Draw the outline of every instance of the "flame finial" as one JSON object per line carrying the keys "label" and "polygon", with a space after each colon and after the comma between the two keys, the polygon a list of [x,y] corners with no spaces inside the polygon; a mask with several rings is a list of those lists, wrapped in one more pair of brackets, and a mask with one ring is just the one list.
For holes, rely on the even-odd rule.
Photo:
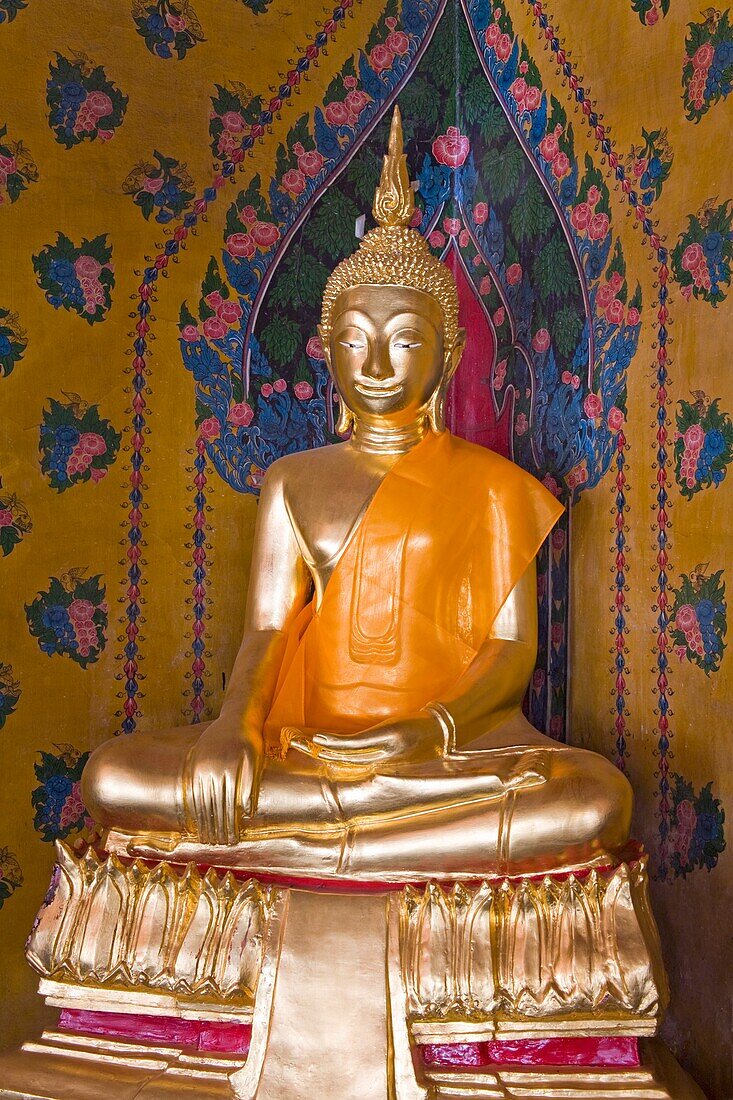
{"label": "flame finial", "polygon": [[376,192],[373,207],[373,214],[378,225],[382,227],[408,227],[414,211],[414,198],[408,175],[407,160],[404,150],[401,114],[398,106],[394,107],[387,153],[384,158],[380,182]]}

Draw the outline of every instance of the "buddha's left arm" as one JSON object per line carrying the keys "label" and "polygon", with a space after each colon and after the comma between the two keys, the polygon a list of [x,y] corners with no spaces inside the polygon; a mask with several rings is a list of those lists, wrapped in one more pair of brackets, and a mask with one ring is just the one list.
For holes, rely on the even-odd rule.
{"label": "buddha's left arm", "polygon": [[430,707],[445,727],[447,739],[452,747],[460,749],[491,729],[520,707],[536,661],[537,634],[536,568],[533,561],[507,599],[495,621],[490,634],[473,660],[453,688],[440,696]]}

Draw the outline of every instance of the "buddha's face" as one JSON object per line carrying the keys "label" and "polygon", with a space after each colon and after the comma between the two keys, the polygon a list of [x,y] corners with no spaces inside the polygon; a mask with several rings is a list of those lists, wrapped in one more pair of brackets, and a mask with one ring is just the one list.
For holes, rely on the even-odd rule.
{"label": "buddha's face", "polygon": [[451,369],[456,349],[445,349],[442,311],[437,301],[425,292],[400,286],[361,285],[342,292],[336,300],[329,342],[325,350],[330,369],[341,398],[358,420],[403,426],[419,418]]}

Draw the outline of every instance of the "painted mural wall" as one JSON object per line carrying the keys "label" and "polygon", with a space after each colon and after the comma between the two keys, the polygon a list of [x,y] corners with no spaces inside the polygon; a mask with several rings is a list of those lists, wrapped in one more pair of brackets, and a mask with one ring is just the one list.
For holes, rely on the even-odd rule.
{"label": "painted mural wall", "polygon": [[726,595],[733,391],[724,371],[733,240],[725,141],[729,128],[733,41],[728,13],[682,0],[623,0],[591,10],[580,1],[348,0],[328,8],[310,0],[294,14],[278,0],[96,1],[77,19],[49,0],[0,0],[0,354],[3,435],[0,441],[0,733],[5,763],[0,826],[0,916],[7,1005],[1,1040],[12,1044],[44,1018],[21,948],[47,884],[56,838],[79,844],[93,835],[77,786],[88,751],[110,734],[197,721],[216,713],[239,639],[258,486],[269,463],[283,453],[334,441],[335,400],[315,331],[320,295],[331,266],[355,247],[356,225],[369,215],[391,102],[401,104],[417,201],[415,224],[456,275],[471,340],[448,402],[452,430],[515,458],[571,507],[540,557],[541,645],[526,707],[539,728],[603,752],[628,772],[637,793],[636,832],[652,854],[654,898],[673,988],[666,1036],[712,1098],[733,1095],[730,1002],[723,983],[733,963],[728,927],[733,885],[725,815],[733,797]]}

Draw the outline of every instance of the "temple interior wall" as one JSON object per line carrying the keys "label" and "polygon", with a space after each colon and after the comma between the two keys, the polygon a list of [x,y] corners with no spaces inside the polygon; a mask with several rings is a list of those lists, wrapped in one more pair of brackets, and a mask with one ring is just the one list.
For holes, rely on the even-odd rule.
{"label": "temple interior wall", "polygon": [[[200,395],[182,357],[183,302],[203,325],[207,269],[233,234],[232,202],[254,185],[265,198],[293,158],[292,124],[333,102],[333,80],[346,74],[340,98],[365,83],[357,59],[366,46],[378,77],[381,63],[374,49],[403,27],[400,1],[364,0],[348,9],[279,0],[221,0],[127,5],[95,0],[74,11],[50,0],[0,2],[0,212],[0,550],[0,742],[4,762],[0,822],[0,965],[3,987],[0,1042],[11,1046],[46,1019],[22,947],[49,880],[55,838],[80,839],[88,828],[76,786],[86,753],[104,738],[126,728],[180,725],[216,715],[238,643],[247,588],[259,463],[239,492],[214,468]],[[583,461],[558,472],[576,488],[569,533],[569,588],[561,596],[563,630],[544,639],[566,655],[569,739],[613,758],[627,770],[636,791],[635,832],[652,854],[654,902],[673,988],[665,1036],[712,1098],[733,1096],[730,996],[724,986],[733,964],[730,932],[733,874],[725,817],[732,800],[731,683],[725,604],[733,484],[723,475],[733,456],[733,389],[726,363],[731,261],[730,104],[707,80],[702,105],[687,118],[683,93],[694,55],[709,42],[724,83],[731,80],[722,13],[702,15],[693,0],[624,0],[590,7],[581,0],[552,0],[545,14],[558,32],[558,44],[546,40],[536,5],[510,0],[496,9],[528,48],[534,82],[563,106],[574,133],[568,172],[596,164],[608,189],[608,210],[632,295],[638,283],[642,305],[623,385],[623,446],[594,486],[583,490]],[[654,224],[654,246],[615,175],[558,67],[557,49],[563,49]],[[229,181],[216,181],[217,86],[239,98],[251,147]],[[290,72],[297,90],[263,127],[244,108],[260,95],[265,111]],[[75,633],[88,611],[95,628],[73,651],[47,644],[60,618]],[[692,459],[690,486],[680,470],[679,450],[707,438],[708,472]],[[59,480],[59,446],[79,447],[82,436],[92,437],[93,462],[79,457]],[[184,225],[185,245],[152,284],[144,275]],[[715,267],[719,296],[688,270],[697,254]],[[278,408],[268,421],[254,401],[253,421],[278,446]],[[451,97],[461,107],[464,71],[457,51]],[[84,100],[93,118],[85,138],[73,128]],[[413,35],[425,34],[436,7],[413,16]],[[287,397],[294,408],[303,374],[287,376]],[[140,310],[139,286],[155,286],[150,312]],[[334,25],[325,51],[315,38],[330,19]],[[702,655],[695,650],[695,623],[705,626]],[[528,428],[515,420],[511,427],[517,447]],[[301,422],[282,414],[283,434]],[[585,387],[603,397],[603,379]],[[390,64],[401,62],[396,38]]]}

